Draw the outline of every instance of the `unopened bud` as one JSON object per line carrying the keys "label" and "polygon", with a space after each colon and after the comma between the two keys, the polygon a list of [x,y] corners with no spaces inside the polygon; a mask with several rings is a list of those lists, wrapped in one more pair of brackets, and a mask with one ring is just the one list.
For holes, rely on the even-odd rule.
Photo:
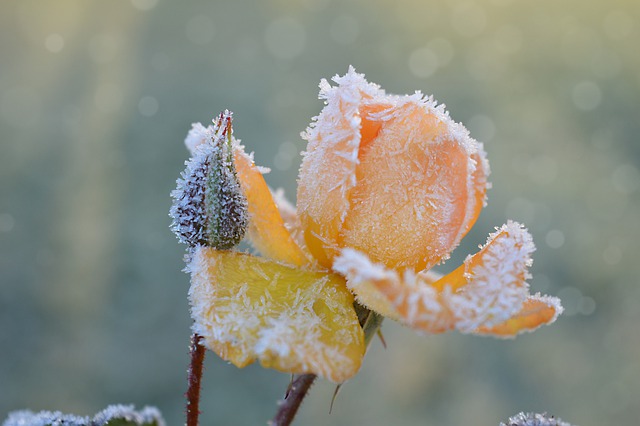
{"label": "unopened bud", "polygon": [[177,189],[171,193],[174,202],[169,213],[173,220],[171,228],[178,237],[180,241],[192,247],[200,245],[222,250],[231,249],[243,239],[248,224],[247,201],[239,182],[234,163],[234,141],[232,133],[232,112],[225,111],[207,128],[200,126],[191,130],[204,132],[205,141],[196,148],[192,158],[186,164],[186,168],[177,182]]}

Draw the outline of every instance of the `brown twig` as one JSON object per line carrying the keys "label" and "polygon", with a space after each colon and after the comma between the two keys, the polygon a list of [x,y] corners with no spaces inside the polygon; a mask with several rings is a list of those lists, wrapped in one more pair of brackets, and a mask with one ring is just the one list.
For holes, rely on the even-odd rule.
{"label": "brown twig", "polygon": [[200,393],[201,382],[203,367],[203,363],[205,355],[205,347],[199,344],[201,337],[194,332],[191,337],[190,350],[191,358],[188,373],[188,389],[186,395],[187,400],[186,411],[186,426],[198,426]]}
{"label": "brown twig", "polygon": [[289,426],[293,420],[301,404],[313,382],[314,382],[317,376],[313,374],[304,374],[296,377],[291,383],[283,400],[280,401],[278,410],[276,414],[269,424],[272,426]]}

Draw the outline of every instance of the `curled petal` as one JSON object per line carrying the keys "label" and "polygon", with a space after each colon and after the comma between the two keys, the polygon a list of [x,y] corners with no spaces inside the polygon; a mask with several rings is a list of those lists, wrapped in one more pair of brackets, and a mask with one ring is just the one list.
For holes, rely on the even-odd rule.
{"label": "curled petal", "polygon": [[298,374],[315,373],[334,382],[343,382],[358,372],[364,353],[364,337],[353,306],[353,297],[346,289],[342,278],[335,274],[315,272],[290,267],[261,258],[236,252],[220,251],[199,247],[194,253],[188,268],[191,274],[191,285],[189,296],[195,332],[203,336],[207,347],[240,368],[258,360],[265,367]]}
{"label": "curled petal", "polygon": [[396,270],[389,269],[380,264],[373,263],[367,256],[360,252],[348,248],[343,250],[340,256],[335,259],[333,269],[347,277],[347,286],[355,295],[357,301],[371,310],[395,320],[415,329],[431,333],[438,333],[453,329],[455,325],[454,318],[447,309],[436,289],[426,283],[422,274],[416,274],[410,270],[406,271],[402,277]]}
{"label": "curled petal", "polygon": [[336,255],[340,244],[340,233],[350,205],[350,193],[356,184],[356,168],[359,162],[358,157],[359,149],[363,139],[372,139],[380,128],[379,123],[369,126],[363,123],[363,107],[367,101],[385,94],[377,85],[368,83],[362,74],[358,74],[351,68],[345,76],[332,78],[339,85],[333,88],[324,78],[320,84],[320,99],[326,99],[327,106],[302,135],[308,142],[307,151],[303,153],[297,196],[297,206],[301,221],[305,230],[305,239],[309,250],[322,265],[330,267],[332,258]]}
{"label": "curled petal", "polygon": [[269,258],[292,265],[299,266],[309,263],[306,255],[294,240],[286,227],[283,219],[271,193],[262,175],[260,168],[255,165],[252,158],[244,152],[243,146],[238,146],[235,152],[235,163],[239,180],[247,199],[249,218],[248,236],[251,243],[260,253]]}
{"label": "curled petal", "polygon": [[491,327],[505,321],[520,311],[524,302],[529,295],[529,287],[526,281],[530,276],[528,270],[532,263],[531,255],[535,248],[530,235],[520,224],[510,221],[490,236],[479,252],[472,256],[468,256],[464,264],[432,285],[443,294],[448,307],[456,317],[456,328],[464,332],[472,332],[480,327]]}
{"label": "curled petal", "polygon": [[423,273],[417,274],[410,270],[401,275],[396,271],[374,263],[366,255],[351,249],[344,249],[334,263],[334,270],[345,275],[349,289],[355,294],[358,301],[371,309],[421,331],[435,333],[456,329],[462,332],[508,336],[523,330],[533,329],[542,324],[551,323],[562,310],[556,298],[530,296],[526,280],[529,276],[528,268],[531,264],[531,254],[534,249],[529,233],[517,223],[509,222],[489,237],[487,244],[476,254],[468,257],[462,266],[431,284],[428,275]]}
{"label": "curled petal", "polygon": [[552,324],[563,311],[563,308],[558,298],[536,294],[527,298],[520,312],[503,322],[492,327],[481,327],[474,332],[477,334],[484,334],[507,338],[513,337],[523,332],[531,332],[543,325]]}

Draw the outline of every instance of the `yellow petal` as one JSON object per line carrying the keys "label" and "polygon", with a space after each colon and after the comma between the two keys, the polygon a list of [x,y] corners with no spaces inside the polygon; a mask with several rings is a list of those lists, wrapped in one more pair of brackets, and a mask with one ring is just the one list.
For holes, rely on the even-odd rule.
{"label": "yellow petal", "polygon": [[256,249],[266,257],[292,265],[299,266],[306,264],[308,260],[302,250],[294,241],[286,227],[269,189],[259,169],[253,162],[252,158],[243,151],[242,147],[238,146],[235,152],[235,163],[239,179],[247,199],[250,219],[248,231],[249,240]]}
{"label": "yellow petal", "polygon": [[552,324],[563,311],[560,300],[554,297],[535,295],[529,297],[524,303],[523,308],[515,315],[504,322],[490,327],[482,327],[475,331],[476,334],[487,334],[505,338],[514,337],[518,334],[524,332],[531,332],[543,325]]}
{"label": "yellow petal", "polygon": [[364,352],[364,337],[353,306],[353,297],[347,290],[341,276],[293,268],[251,255],[201,247],[196,250],[188,267],[191,273],[191,287],[189,295],[194,323],[194,331],[204,337],[207,347],[240,368],[258,360],[265,367],[291,373],[314,373],[338,383],[349,379],[359,370]]}

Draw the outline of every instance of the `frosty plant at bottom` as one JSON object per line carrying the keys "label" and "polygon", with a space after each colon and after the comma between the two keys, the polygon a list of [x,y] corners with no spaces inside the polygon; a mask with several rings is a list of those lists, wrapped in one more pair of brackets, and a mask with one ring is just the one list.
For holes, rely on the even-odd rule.
{"label": "frosty plant at bottom", "polygon": [[[356,311],[369,311],[391,318],[421,333],[459,332],[511,337],[554,321],[563,310],[557,298],[530,294],[527,282],[534,244],[524,226],[510,221],[488,236],[487,243],[450,274],[440,277],[429,270],[446,259],[475,222],[485,202],[489,167],[483,145],[471,137],[463,125],[453,121],[442,105],[418,92],[404,96],[389,95],[350,68],[346,75],[320,82],[320,97],[327,104],[302,135],[308,143],[299,172],[296,209],[278,192],[271,192],[262,176],[267,170],[257,166],[232,134],[230,113],[224,113],[207,127],[195,123],[185,142],[192,156],[173,196],[173,229],[189,247],[187,271],[192,275],[189,296],[194,332],[203,337],[204,346],[241,368],[257,360],[265,367],[291,373],[312,373],[340,384],[358,373],[371,332],[360,325]],[[244,235],[261,256],[240,252],[234,248]]]}

